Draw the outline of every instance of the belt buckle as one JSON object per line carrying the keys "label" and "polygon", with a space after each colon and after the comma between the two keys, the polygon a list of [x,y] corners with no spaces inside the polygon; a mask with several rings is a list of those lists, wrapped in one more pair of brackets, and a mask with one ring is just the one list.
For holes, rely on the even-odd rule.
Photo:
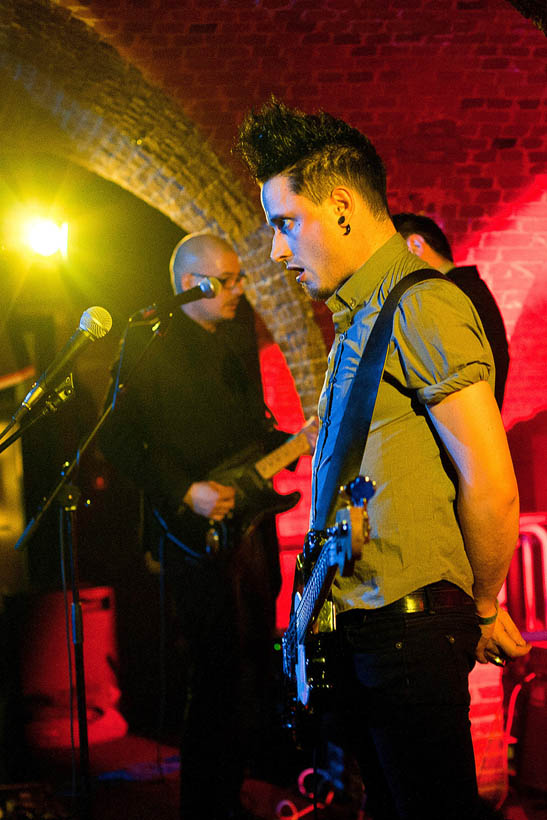
{"label": "belt buckle", "polygon": [[425,611],[426,607],[426,602],[423,595],[411,594],[405,596],[405,613],[412,614]]}

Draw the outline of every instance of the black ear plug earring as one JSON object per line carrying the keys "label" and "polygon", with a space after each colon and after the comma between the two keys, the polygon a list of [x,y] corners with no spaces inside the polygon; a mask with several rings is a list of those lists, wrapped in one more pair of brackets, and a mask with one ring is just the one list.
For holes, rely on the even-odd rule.
{"label": "black ear plug earring", "polygon": [[[348,223],[345,228],[344,232],[344,236],[346,236],[350,233],[351,229],[350,225]],[[338,218],[338,224],[342,226],[345,221],[345,217],[346,216],[342,215]]]}

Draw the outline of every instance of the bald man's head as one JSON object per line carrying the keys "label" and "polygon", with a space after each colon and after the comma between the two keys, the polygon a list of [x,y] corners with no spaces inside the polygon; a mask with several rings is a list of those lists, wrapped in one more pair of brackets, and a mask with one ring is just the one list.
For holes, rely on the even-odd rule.
{"label": "bald man's head", "polygon": [[209,269],[214,266],[209,263],[226,253],[236,255],[233,247],[224,239],[213,234],[199,233],[186,235],[175,247],[170,262],[171,283],[175,293],[179,293],[184,289],[181,285],[181,278],[186,273],[197,273],[207,275],[214,275]]}
{"label": "bald man's head", "polygon": [[178,243],[173,252],[170,263],[171,280],[174,292],[178,294],[200,284],[204,277],[214,277],[222,283],[221,291],[213,298],[204,298],[184,305],[180,308],[192,319],[211,332],[220,321],[234,319],[243,290],[244,278],[241,272],[239,259],[232,246],[224,239],[214,234],[189,234]]}

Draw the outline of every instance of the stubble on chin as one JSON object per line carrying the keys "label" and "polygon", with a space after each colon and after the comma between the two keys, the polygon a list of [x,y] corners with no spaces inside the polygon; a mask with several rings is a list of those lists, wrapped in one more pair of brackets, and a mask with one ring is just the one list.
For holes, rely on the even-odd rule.
{"label": "stubble on chin", "polygon": [[320,301],[324,302],[328,300],[334,291],[329,289],[322,288],[318,288],[313,285],[304,284],[303,287],[305,291],[308,298],[312,301]]}

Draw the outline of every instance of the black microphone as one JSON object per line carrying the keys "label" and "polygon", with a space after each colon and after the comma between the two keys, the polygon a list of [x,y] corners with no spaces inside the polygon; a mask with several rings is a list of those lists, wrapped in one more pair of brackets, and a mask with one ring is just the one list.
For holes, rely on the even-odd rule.
{"label": "black microphone", "polygon": [[96,339],[104,337],[110,330],[112,326],[112,318],[109,312],[101,307],[96,306],[88,308],[82,315],[78,329],[73,335],[51,364],[42,374],[34,384],[23,400],[21,405],[13,416],[13,421],[18,421],[23,414],[31,411],[34,406],[53,388],[57,386],[58,381],[64,370],[65,374],[71,367],[73,361],[83,348]]}
{"label": "black microphone", "polygon": [[213,298],[220,293],[222,286],[220,280],[214,277],[204,277],[199,285],[184,291],[163,301],[153,304],[138,311],[131,318],[132,322],[134,318],[147,320],[154,319],[171,313],[179,306],[204,298]]}

